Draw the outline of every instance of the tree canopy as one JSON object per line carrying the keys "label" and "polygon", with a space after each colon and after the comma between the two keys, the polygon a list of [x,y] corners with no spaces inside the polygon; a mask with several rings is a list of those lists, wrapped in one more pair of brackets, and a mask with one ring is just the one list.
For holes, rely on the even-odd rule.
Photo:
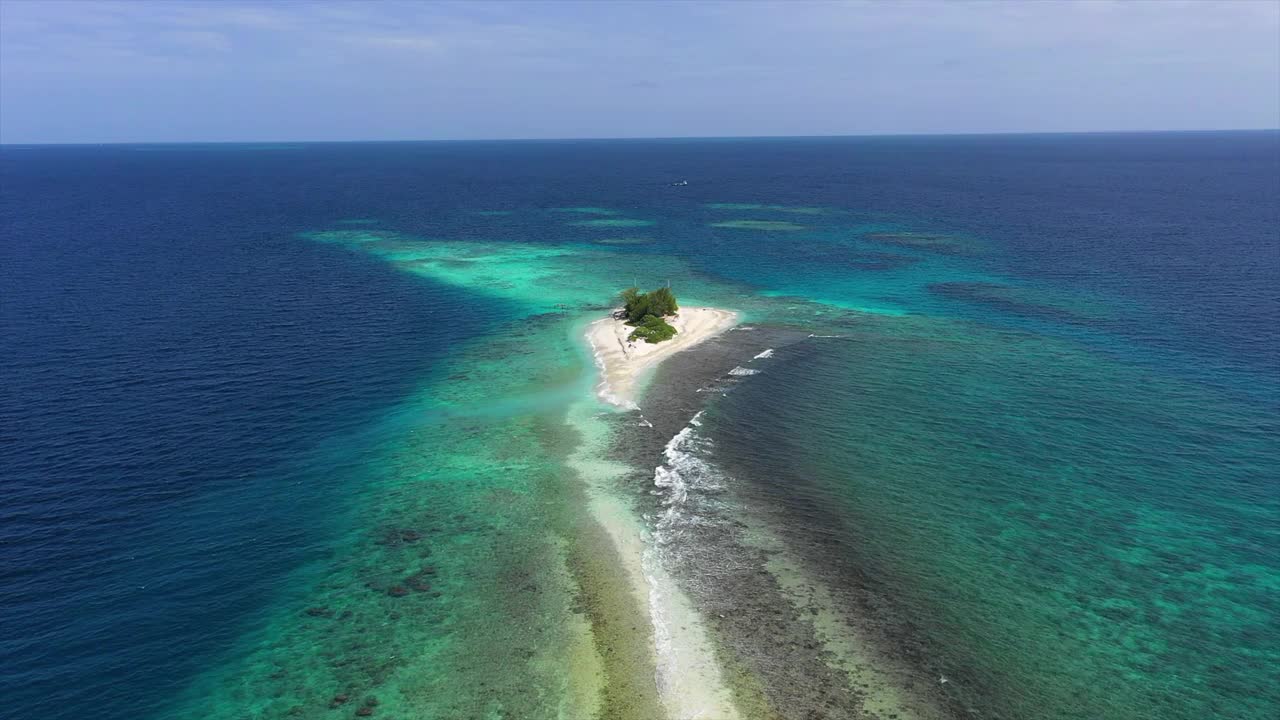
{"label": "tree canopy", "polygon": [[627,323],[636,327],[629,337],[631,341],[642,340],[651,343],[655,343],[670,339],[677,333],[676,329],[664,320],[666,316],[675,314],[679,309],[675,296],[668,287],[659,288],[647,293],[640,292],[636,287],[624,289],[620,294],[624,304],[623,310]]}
{"label": "tree canopy", "polygon": [[636,288],[632,287],[622,291],[621,295],[624,305],[624,311],[628,323],[634,325],[642,324],[646,316],[653,316],[660,319],[678,312],[678,306],[675,296],[669,288],[662,287],[646,293],[642,293]]}
{"label": "tree canopy", "polygon": [[648,314],[630,335],[629,339],[633,341],[638,340],[643,340],[650,343],[658,343],[672,338],[677,332],[675,328],[664,320]]}

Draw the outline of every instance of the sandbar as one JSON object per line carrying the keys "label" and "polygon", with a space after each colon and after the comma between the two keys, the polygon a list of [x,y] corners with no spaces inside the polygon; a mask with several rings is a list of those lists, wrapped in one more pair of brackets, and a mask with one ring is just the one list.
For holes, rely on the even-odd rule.
{"label": "sandbar", "polygon": [[636,396],[639,381],[643,373],[674,353],[694,346],[729,329],[737,322],[738,314],[728,310],[706,307],[685,307],[667,320],[678,331],[673,339],[654,344],[643,341],[630,342],[627,338],[635,328],[612,316],[594,322],[588,327],[587,337],[601,372],[601,382],[596,390],[602,400],[622,408],[637,409]]}

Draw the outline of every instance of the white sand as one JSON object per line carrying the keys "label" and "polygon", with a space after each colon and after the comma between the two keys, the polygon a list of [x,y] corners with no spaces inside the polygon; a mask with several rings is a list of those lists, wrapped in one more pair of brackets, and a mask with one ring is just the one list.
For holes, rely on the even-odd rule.
{"label": "white sand", "polygon": [[693,346],[730,328],[737,322],[737,313],[714,308],[699,307],[685,308],[667,321],[677,330],[676,337],[653,345],[644,341],[630,342],[627,338],[635,328],[611,317],[594,322],[588,327],[587,336],[603,376],[597,391],[602,399],[617,406],[632,409],[638,408],[635,398],[641,376],[670,355]]}
{"label": "white sand", "polygon": [[[669,720],[737,720],[739,716],[714,655],[714,651],[701,617],[657,559],[646,528],[609,489],[612,480],[627,471],[625,467],[594,458],[604,437],[593,437],[587,418],[579,416],[576,423],[584,432],[585,442],[571,462],[588,484],[592,514],[609,533],[641,606],[647,608],[655,643],[656,683]],[[591,323],[586,334],[603,377],[596,390],[601,399],[618,407],[637,410],[636,397],[643,375],[668,357],[729,329],[737,322],[737,313],[711,308],[682,308],[678,315],[667,320],[678,330],[675,338],[656,344],[626,340],[634,328],[610,317]],[[577,413],[591,413],[589,407],[577,407]]]}

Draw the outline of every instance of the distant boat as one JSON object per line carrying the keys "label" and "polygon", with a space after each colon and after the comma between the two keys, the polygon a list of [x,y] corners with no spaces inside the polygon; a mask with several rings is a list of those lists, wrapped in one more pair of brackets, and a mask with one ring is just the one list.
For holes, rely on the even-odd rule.
{"label": "distant boat", "polygon": [[689,184],[687,180],[682,180],[680,181],[671,183],[671,186],[686,186]]}

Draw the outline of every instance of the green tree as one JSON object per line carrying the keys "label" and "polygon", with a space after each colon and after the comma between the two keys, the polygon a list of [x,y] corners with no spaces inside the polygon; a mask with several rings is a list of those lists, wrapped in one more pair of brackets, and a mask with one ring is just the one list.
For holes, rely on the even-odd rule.
{"label": "green tree", "polygon": [[620,296],[623,302],[625,308],[629,308],[636,303],[642,294],[637,287],[630,287],[621,291]]}
{"label": "green tree", "polygon": [[635,287],[624,289],[620,294],[624,305],[624,314],[628,323],[637,326],[641,325],[648,315],[660,319],[678,312],[678,306],[675,296],[669,288],[663,287],[647,293],[642,293]]}
{"label": "green tree", "polygon": [[651,304],[651,309],[656,317],[662,317],[675,314],[679,308],[675,297],[672,291],[667,287],[661,287],[648,294]]}
{"label": "green tree", "polygon": [[643,340],[649,343],[656,343],[671,339],[677,332],[675,328],[661,318],[651,315],[646,315],[638,326],[629,336],[630,341]]}

